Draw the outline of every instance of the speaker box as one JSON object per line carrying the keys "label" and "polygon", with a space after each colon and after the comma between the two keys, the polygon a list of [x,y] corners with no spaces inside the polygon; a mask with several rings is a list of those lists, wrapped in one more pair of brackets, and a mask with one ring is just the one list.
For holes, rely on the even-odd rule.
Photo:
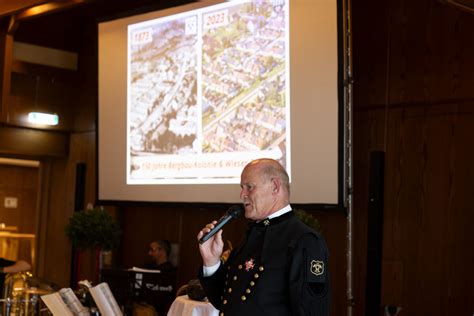
{"label": "speaker box", "polygon": [[[85,192],[86,176],[86,163],[76,163],[75,184],[74,208],[75,213],[84,209]],[[76,249],[72,246],[71,258],[70,281],[70,287],[74,289],[77,285],[78,280],[77,276],[79,263],[79,258]]]}
{"label": "speaker box", "polygon": [[382,261],[383,239],[383,213],[384,191],[384,167],[385,153],[381,151],[373,151],[370,155],[369,191],[368,204],[368,211],[367,250],[366,292],[365,315],[381,315],[382,308],[381,305],[381,279]]}
{"label": "speaker box", "polygon": [[84,209],[85,191],[86,169],[87,166],[86,163],[77,163],[76,166],[75,190],[74,205],[74,209],[75,211],[79,211]]}

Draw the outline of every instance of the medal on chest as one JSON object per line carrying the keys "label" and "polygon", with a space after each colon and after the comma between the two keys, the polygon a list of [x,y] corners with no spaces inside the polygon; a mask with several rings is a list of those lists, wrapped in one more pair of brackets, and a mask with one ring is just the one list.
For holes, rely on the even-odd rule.
{"label": "medal on chest", "polygon": [[248,259],[245,263],[245,270],[248,271],[252,270],[253,269],[255,265],[254,260],[255,259],[252,258]]}

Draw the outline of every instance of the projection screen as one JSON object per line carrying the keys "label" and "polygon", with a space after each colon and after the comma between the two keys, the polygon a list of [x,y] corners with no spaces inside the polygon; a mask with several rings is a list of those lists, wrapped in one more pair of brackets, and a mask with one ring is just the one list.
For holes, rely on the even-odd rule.
{"label": "projection screen", "polygon": [[98,167],[98,196],[100,201],[238,203],[240,174],[244,165],[254,159],[264,157],[278,159],[291,177],[291,203],[334,205],[340,204],[342,191],[341,146],[342,140],[340,86],[340,50],[338,36],[338,2],[334,0],[248,0],[220,2],[206,1],[99,23],[99,52]]}

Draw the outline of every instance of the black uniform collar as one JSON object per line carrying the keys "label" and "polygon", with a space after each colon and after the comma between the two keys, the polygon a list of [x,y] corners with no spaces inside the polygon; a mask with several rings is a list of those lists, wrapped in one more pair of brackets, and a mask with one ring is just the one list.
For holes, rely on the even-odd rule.
{"label": "black uniform collar", "polygon": [[271,218],[267,218],[263,220],[258,222],[254,222],[250,224],[250,227],[264,227],[269,226],[280,223],[291,218],[295,216],[295,214],[293,210],[292,211],[285,213],[282,215],[277,217]]}

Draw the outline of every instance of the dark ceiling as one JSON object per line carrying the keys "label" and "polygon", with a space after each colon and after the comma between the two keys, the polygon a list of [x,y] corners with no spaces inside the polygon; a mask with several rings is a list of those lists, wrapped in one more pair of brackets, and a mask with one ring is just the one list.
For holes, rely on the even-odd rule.
{"label": "dark ceiling", "polygon": [[[80,46],[91,40],[83,37],[92,32],[84,32],[86,28],[96,27],[98,20],[116,18],[122,16],[167,8],[194,2],[198,0],[52,0],[48,1],[40,0],[0,0],[0,27],[7,29],[12,17],[15,17],[16,27],[13,32],[14,40],[44,46],[78,52]],[[464,11],[474,12],[474,0],[433,0],[456,6]],[[60,8],[34,16],[24,16],[27,9],[43,4],[51,4]]]}
{"label": "dark ceiling", "polygon": [[2,27],[7,28],[13,17],[21,17],[32,4],[46,3],[61,4],[68,3],[68,5],[56,11],[41,13],[43,14],[25,18],[16,18],[17,24],[16,29],[12,33],[15,41],[24,42],[37,45],[77,52],[87,39],[83,38],[87,33],[89,37],[91,33],[84,31],[96,27],[98,21],[116,18],[136,13],[140,13],[167,8],[192,2],[191,0],[90,0],[49,1],[27,0],[17,1],[14,6],[11,0],[0,0],[0,18],[2,21]]}

